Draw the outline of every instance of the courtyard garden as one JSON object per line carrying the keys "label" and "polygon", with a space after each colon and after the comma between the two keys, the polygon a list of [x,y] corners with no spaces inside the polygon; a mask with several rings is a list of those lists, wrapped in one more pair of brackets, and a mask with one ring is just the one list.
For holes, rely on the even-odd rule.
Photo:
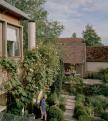
{"label": "courtyard garden", "polygon": [[[83,33],[83,38],[77,38],[75,32],[72,38],[66,40],[66,43],[60,43],[60,36],[63,31],[63,26],[60,22],[56,21],[49,21],[47,12],[44,8],[45,0],[20,0],[20,2],[17,0],[4,0],[13,6],[27,13],[28,17],[32,21],[36,24],[36,29],[37,29],[35,34],[36,38],[35,42],[36,46],[28,51],[29,44],[30,44],[28,40],[27,21],[21,21],[21,23],[24,27],[24,42],[22,46],[23,50],[20,50],[20,52],[24,56],[15,58],[16,57],[6,57],[4,56],[0,57],[0,74],[3,74],[3,79],[2,84],[0,81],[0,89],[4,91],[4,95],[6,96],[6,110],[0,113],[0,121],[41,121],[42,110],[40,106],[42,97],[45,97],[45,112],[47,115],[47,121],[66,121],[69,117],[69,121],[75,121],[73,120],[82,121],[108,121],[108,68],[101,69],[96,73],[92,72],[88,73],[86,69],[86,63],[90,67],[91,62],[95,63],[92,60],[89,64],[86,59],[86,46],[102,46],[101,39],[96,33],[90,25],[86,25],[86,29]],[[3,48],[6,52],[12,49],[10,45],[7,50]],[[14,40],[12,43],[9,39],[9,44],[14,46]],[[6,26],[8,22],[4,22]],[[105,47],[105,54],[107,50]],[[101,56],[96,56],[97,58]],[[63,56],[66,54],[66,57]]]}

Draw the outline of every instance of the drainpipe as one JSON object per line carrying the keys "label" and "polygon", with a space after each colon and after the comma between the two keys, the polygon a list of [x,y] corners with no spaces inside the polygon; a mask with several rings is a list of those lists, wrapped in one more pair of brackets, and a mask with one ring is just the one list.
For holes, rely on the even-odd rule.
{"label": "drainpipe", "polygon": [[36,26],[34,21],[29,21],[28,26],[28,50],[31,50],[35,48],[36,46]]}

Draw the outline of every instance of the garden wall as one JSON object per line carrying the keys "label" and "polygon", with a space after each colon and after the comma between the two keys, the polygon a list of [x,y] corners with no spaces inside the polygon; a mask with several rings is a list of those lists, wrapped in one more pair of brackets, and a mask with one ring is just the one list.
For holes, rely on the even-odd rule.
{"label": "garden wall", "polygon": [[86,65],[87,69],[87,72],[99,72],[101,68],[102,69],[108,68],[108,62],[87,62],[87,67]]}

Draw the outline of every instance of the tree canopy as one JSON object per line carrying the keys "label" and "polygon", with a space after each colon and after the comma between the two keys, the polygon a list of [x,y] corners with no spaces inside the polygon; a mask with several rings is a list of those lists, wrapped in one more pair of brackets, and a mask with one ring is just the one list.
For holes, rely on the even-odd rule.
{"label": "tree canopy", "polygon": [[[29,15],[31,19],[35,21],[36,23],[36,35],[37,41],[51,41],[56,39],[61,33],[63,29],[63,27],[59,22],[55,21],[50,21],[50,23],[47,19],[47,12],[44,8],[45,0],[4,0],[6,1],[23,11]],[[28,44],[27,31],[27,22],[25,21],[23,22],[24,28],[24,48],[27,48]]]}
{"label": "tree canopy", "polygon": [[93,46],[102,45],[101,40],[101,39],[96,32],[92,26],[88,24],[88,25],[85,26],[85,29],[82,34],[83,34],[83,38],[85,43],[86,43],[87,46]]}
{"label": "tree canopy", "polygon": [[72,34],[72,38],[77,38],[77,34],[75,32]]}

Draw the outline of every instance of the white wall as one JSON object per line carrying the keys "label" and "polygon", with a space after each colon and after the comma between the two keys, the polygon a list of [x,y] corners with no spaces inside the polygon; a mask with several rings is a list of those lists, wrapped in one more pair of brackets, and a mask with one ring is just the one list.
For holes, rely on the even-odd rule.
{"label": "white wall", "polygon": [[108,68],[108,62],[87,62],[87,66],[85,67],[87,67],[87,71],[90,72],[99,72],[100,69],[104,68]]}

